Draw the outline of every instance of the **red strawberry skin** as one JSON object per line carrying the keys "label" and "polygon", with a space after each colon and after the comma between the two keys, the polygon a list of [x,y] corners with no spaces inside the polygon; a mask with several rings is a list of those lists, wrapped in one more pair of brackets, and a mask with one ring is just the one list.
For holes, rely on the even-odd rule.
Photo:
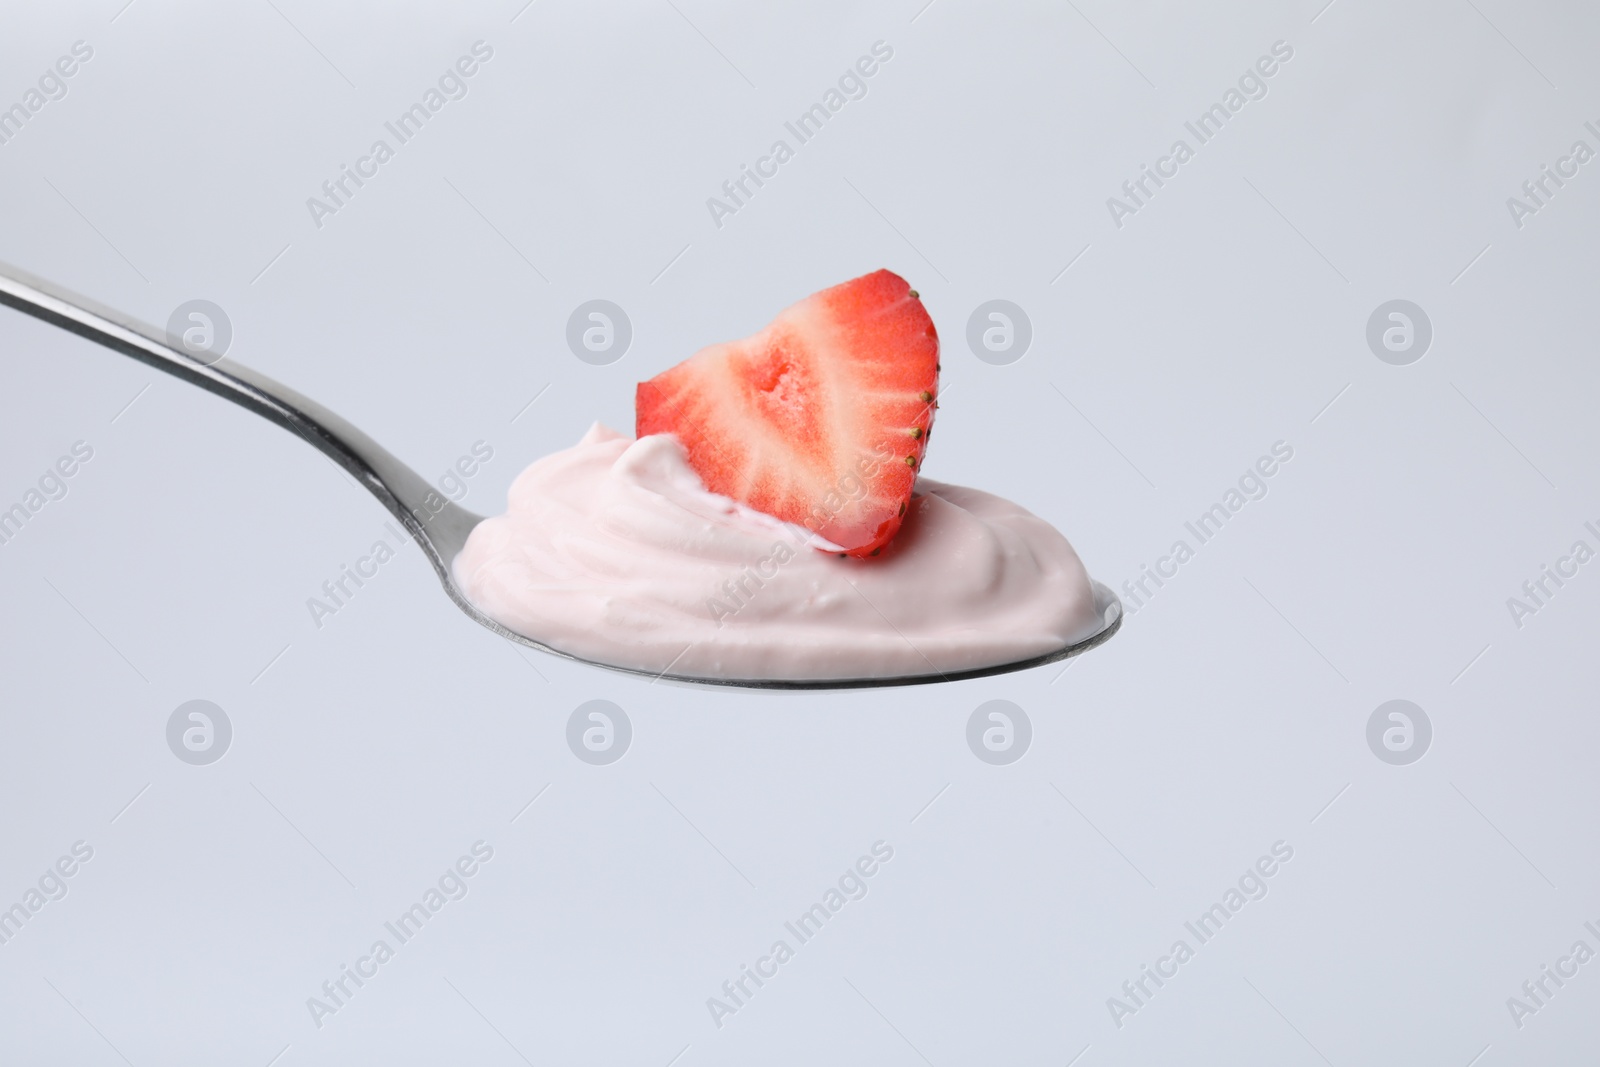
{"label": "red strawberry skin", "polygon": [[939,350],[936,329],[916,293],[897,274],[882,270],[817,293],[781,312],[767,328],[744,340],[713,345],[636,388],[636,434],[674,433],[708,489],[783,520],[804,526],[854,556],[875,556],[892,540],[905,514],[926,449],[938,395]]}

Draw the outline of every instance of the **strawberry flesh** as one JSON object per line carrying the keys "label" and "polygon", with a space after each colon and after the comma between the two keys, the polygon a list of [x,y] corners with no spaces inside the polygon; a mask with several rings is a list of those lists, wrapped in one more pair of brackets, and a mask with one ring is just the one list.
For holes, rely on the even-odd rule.
{"label": "strawberry flesh", "polygon": [[743,340],[713,345],[636,388],[636,435],[674,433],[707,488],[779,519],[804,526],[851,556],[877,555],[896,533],[905,514],[931,431],[938,389],[938,340],[934,325],[918,297],[897,274],[884,269],[817,293],[783,311],[761,332]]}

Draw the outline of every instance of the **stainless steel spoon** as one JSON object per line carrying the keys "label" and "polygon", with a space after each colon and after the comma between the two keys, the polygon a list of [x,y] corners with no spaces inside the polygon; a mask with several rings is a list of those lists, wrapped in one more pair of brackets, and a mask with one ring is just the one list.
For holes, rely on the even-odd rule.
{"label": "stainless steel spoon", "polygon": [[549,654],[613,670],[679,683],[769,689],[842,689],[917,684],[975,678],[1031,668],[1068,658],[1106,641],[1121,625],[1124,609],[1115,594],[1100,582],[1093,583],[1100,626],[1091,636],[1050,653],[1002,665],[943,673],[931,667],[927,673],[894,677],[839,680],[740,679],[663,674],[579,658],[512,631],[480,612],[454,584],[451,564],[482,517],[447,501],[424,479],[351,424],[310,399],[226,357],[206,360],[171,344],[162,332],[12,267],[0,264],[0,302],[214,393],[292,431],[336,461],[398,518],[423,550],[451,600],[472,619],[503,637]]}

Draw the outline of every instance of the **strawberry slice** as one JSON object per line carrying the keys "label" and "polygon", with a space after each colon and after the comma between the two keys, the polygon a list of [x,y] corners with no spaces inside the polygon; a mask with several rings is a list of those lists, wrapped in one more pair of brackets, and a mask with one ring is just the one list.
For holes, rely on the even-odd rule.
{"label": "strawberry slice", "polygon": [[938,336],[917,294],[897,274],[882,270],[817,293],[783,311],[761,332],[744,340],[713,345],[636,388],[636,434],[674,433],[708,489],[783,520],[804,526],[852,556],[874,556],[893,538],[905,514],[930,433],[938,387]]}

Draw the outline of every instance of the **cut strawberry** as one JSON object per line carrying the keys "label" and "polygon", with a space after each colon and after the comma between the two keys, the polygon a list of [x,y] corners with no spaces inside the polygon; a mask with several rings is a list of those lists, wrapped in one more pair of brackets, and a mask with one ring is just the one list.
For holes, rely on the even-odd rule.
{"label": "cut strawberry", "polygon": [[783,520],[804,526],[854,556],[876,555],[896,533],[906,511],[931,428],[938,388],[938,340],[934,325],[915,292],[896,274],[884,269],[818,293],[786,309],[763,331],[745,340],[713,345],[636,388],[636,435],[674,433],[708,489]]}

